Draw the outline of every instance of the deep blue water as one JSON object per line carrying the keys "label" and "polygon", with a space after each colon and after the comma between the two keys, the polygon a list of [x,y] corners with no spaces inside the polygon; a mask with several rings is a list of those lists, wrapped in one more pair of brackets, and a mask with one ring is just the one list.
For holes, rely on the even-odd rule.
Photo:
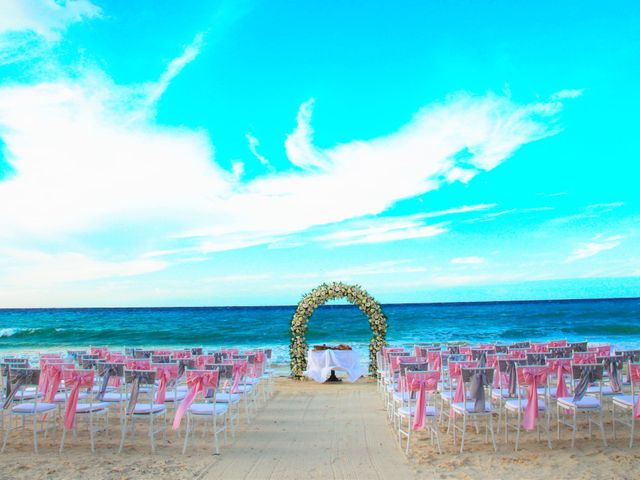
{"label": "deep blue water", "polygon": [[[289,324],[295,306],[276,307],[133,308],[107,309],[0,309],[0,349],[38,350],[90,345],[127,346],[275,346],[277,358],[286,359],[289,340]],[[387,340],[391,343],[408,343],[437,340],[499,341],[506,342],[534,339],[566,338],[573,340],[607,341],[620,346],[640,346],[640,298],[628,299],[578,300],[561,301],[384,305],[383,309],[389,319]],[[366,317],[352,305],[324,305],[315,312],[309,324],[308,343],[349,343],[365,349],[371,335]]]}

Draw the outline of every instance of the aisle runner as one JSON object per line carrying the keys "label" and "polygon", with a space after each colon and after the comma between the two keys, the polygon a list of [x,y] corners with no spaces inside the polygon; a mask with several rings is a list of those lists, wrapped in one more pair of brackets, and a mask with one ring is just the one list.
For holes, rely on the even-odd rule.
{"label": "aisle runner", "polygon": [[[205,479],[234,478],[272,478],[276,479],[323,478],[394,478],[411,479],[416,475],[396,445],[387,425],[375,383],[363,379],[354,384],[327,385],[289,380],[279,382],[276,394],[265,407],[260,410],[257,417],[239,433],[235,444],[225,449],[206,474]],[[251,455],[249,460],[246,455],[248,451]]]}

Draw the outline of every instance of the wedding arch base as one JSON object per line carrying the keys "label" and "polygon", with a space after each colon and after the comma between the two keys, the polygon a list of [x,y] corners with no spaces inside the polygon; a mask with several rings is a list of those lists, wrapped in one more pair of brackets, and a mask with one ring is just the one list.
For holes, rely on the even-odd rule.
{"label": "wedding arch base", "polygon": [[317,308],[330,300],[345,299],[357,307],[367,316],[372,332],[372,336],[369,346],[369,354],[370,360],[369,373],[375,375],[377,371],[376,364],[376,354],[386,343],[387,319],[379,303],[358,285],[351,285],[338,282],[320,285],[304,296],[298,305],[291,321],[291,338],[290,353],[292,377],[297,378],[302,378],[307,366],[307,358],[308,346],[305,335],[308,327],[309,320]]}

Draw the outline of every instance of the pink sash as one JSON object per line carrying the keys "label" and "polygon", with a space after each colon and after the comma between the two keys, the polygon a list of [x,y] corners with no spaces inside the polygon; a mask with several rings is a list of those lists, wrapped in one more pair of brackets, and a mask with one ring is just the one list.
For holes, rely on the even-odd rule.
{"label": "pink sash", "polygon": [[63,368],[65,369],[74,370],[74,364],[47,364],[46,366],[48,381],[47,390],[44,391],[45,397],[45,401],[51,403],[55,400],[55,396],[58,392],[60,384],[63,378]]}
{"label": "pink sash", "polygon": [[66,429],[72,429],[74,428],[77,405],[80,389],[84,387],[89,388],[93,386],[94,375],[94,371],[85,371],[65,370],[64,372],[65,388],[71,388],[71,392],[68,398],[64,419],[64,425]]}
{"label": "pink sash", "polygon": [[175,415],[172,430],[178,430],[180,426],[181,420],[184,415],[194,401],[199,392],[204,392],[206,388],[217,388],[218,376],[219,372],[216,370],[192,370],[187,372],[187,385],[189,389],[188,393],[185,398],[181,401]]}
{"label": "pink sash", "polygon": [[151,370],[151,360],[145,359],[128,359],[126,362],[126,368],[130,370]]}
{"label": "pink sash", "polygon": [[546,382],[548,372],[547,367],[525,367],[521,369],[521,373],[524,383],[528,383],[528,403],[524,410],[523,427],[527,430],[534,430],[536,427],[537,418],[539,414],[538,397],[537,389],[539,384],[543,384]]}
{"label": "pink sash", "polygon": [[155,403],[162,405],[165,403],[166,391],[168,385],[170,381],[178,376],[178,364],[157,364],[153,366],[156,371],[156,379],[159,381],[156,396]]}
{"label": "pink sash", "polygon": [[417,390],[418,394],[416,402],[416,409],[412,429],[415,430],[423,429],[425,425],[427,392],[432,392],[436,390],[440,376],[440,371],[435,372],[406,372],[406,378],[407,388],[409,392],[413,392]]}
{"label": "pink sash", "polygon": [[247,361],[235,361],[233,365],[233,385],[230,393],[238,393],[238,387],[241,376],[246,373],[247,365]]}
{"label": "pink sash", "polygon": [[429,366],[429,370],[436,371],[440,371],[441,369],[441,352],[435,352],[429,351],[427,354],[427,359]]}

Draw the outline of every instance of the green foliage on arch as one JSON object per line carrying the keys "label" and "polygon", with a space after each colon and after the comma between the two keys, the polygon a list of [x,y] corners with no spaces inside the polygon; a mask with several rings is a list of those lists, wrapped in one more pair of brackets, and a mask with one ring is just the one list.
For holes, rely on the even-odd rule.
{"label": "green foliage on arch", "polygon": [[350,285],[338,282],[320,285],[304,296],[298,305],[291,321],[291,339],[290,352],[292,376],[297,377],[302,377],[307,365],[307,356],[308,346],[305,335],[309,319],[317,308],[330,300],[345,299],[356,306],[368,317],[370,326],[373,334],[369,345],[370,361],[369,372],[376,375],[376,353],[386,344],[387,318],[383,312],[379,303],[358,285]]}

